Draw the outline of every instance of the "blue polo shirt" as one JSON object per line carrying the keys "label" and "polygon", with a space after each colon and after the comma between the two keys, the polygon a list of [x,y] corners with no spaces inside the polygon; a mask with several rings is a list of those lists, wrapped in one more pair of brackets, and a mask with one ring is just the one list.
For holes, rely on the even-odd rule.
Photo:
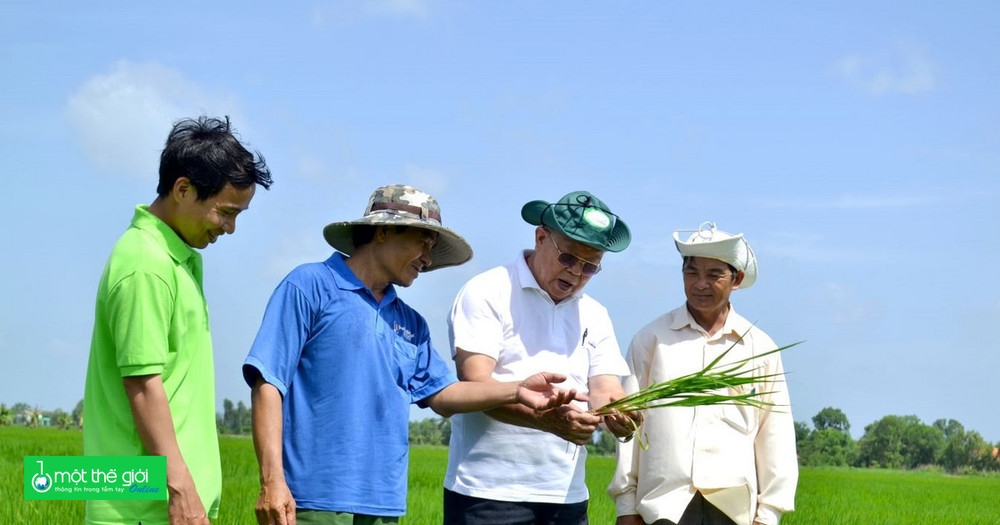
{"label": "blue polo shirt", "polygon": [[426,320],[397,297],[394,287],[390,285],[380,303],[346,265],[344,256],[336,252],[326,262],[300,265],[279,284],[268,303],[261,327],[243,366],[244,378],[251,387],[259,375],[283,394],[283,454],[285,477],[298,508],[383,516],[402,516],[406,509],[409,407],[458,380],[432,345]]}

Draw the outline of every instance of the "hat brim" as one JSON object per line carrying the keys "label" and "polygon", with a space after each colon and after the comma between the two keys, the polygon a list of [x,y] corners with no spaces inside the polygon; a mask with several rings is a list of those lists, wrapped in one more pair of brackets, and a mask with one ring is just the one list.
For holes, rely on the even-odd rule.
{"label": "hat brim", "polygon": [[353,229],[357,226],[365,225],[370,226],[409,226],[438,232],[438,238],[430,252],[431,263],[422,271],[427,272],[446,267],[460,265],[470,260],[473,254],[473,250],[467,241],[455,232],[443,226],[439,226],[415,219],[399,218],[389,221],[367,217],[356,221],[336,222],[327,225],[323,231],[325,240],[335,249],[347,255],[353,255],[356,250],[352,238]]}
{"label": "hat brim", "polygon": [[718,260],[726,263],[745,273],[739,288],[744,289],[751,287],[756,281],[758,273],[757,261],[755,255],[741,234],[718,240],[695,242],[689,242],[681,240],[678,232],[673,232],[673,238],[678,252],[684,257],[700,257]]}
{"label": "hat brim", "polygon": [[535,200],[527,203],[522,207],[521,214],[523,220],[530,224],[537,226],[545,226],[556,230],[575,241],[602,251],[617,253],[622,251],[629,246],[631,239],[630,229],[621,219],[617,220],[607,243],[597,243],[566,230],[556,221],[550,203],[542,200]]}

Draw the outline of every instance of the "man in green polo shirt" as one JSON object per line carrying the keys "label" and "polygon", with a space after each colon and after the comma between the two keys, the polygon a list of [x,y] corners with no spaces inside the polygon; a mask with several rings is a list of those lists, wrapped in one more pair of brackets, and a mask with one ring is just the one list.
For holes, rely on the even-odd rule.
{"label": "man in green polo shirt", "polygon": [[87,524],[190,524],[209,525],[208,517],[216,517],[221,496],[221,471],[216,426],[213,358],[208,313],[203,293],[201,255],[196,251],[235,231],[236,217],[248,207],[258,185],[268,188],[273,180],[262,156],[250,153],[234,136],[228,121],[204,117],[176,122],[161,155],[156,199],[149,206],[137,205],[131,224],[115,245],[100,279],[84,398],[84,454],[106,456],[166,455],[168,501],[87,501],[86,518]]}

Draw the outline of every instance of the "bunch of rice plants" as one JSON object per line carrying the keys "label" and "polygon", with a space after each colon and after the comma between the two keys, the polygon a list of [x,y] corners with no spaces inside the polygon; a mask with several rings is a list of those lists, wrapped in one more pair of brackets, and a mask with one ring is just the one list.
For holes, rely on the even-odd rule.
{"label": "bunch of rice plants", "polygon": [[[745,366],[756,359],[788,349],[801,343],[801,341],[730,363],[719,364],[728,353],[742,340],[742,336],[702,370],[676,378],[655,384],[590,411],[595,415],[602,416],[618,412],[624,413],[664,407],[690,407],[710,405],[744,405],[760,408],[776,406],[762,397],[773,392],[757,390],[754,385],[778,379],[778,374],[755,374],[759,369]],[[642,447],[647,448],[640,435],[639,443]],[[749,391],[739,387],[752,385]],[[739,393],[720,393],[720,391],[731,392],[735,391]]]}

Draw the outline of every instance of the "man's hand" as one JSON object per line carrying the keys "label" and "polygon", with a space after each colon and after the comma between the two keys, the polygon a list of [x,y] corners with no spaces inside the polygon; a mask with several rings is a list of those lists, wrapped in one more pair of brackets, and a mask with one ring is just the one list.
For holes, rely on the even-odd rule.
{"label": "man's hand", "polygon": [[566,375],[547,372],[540,372],[529,377],[520,383],[517,393],[517,399],[519,403],[535,410],[545,410],[565,405],[574,400],[585,401],[589,400],[586,396],[578,393],[575,389],[566,390],[555,387],[552,383],[560,383],[566,380]]}
{"label": "man's hand", "polygon": [[169,496],[168,509],[169,525],[210,525],[204,506],[196,490],[193,480],[185,468],[184,475],[180,476],[180,480],[168,481],[167,487]]}
{"label": "man's hand", "polygon": [[[136,427],[137,433],[144,448],[149,455],[165,456],[168,497],[168,517],[170,525],[210,525],[205,509],[196,489],[195,483],[180,451],[174,431],[173,419],[162,381],[162,377],[158,374],[137,376],[126,376],[122,380]],[[201,446],[218,446],[207,443]]]}
{"label": "man's hand", "polygon": [[296,525],[295,502],[286,483],[282,480],[262,483],[260,494],[255,506],[255,513],[259,525]]}
{"label": "man's hand", "polygon": [[616,525],[645,525],[640,515],[624,515],[622,516],[618,516],[616,520]]}
{"label": "man's hand", "polygon": [[541,413],[539,423],[542,429],[572,443],[579,445],[585,445],[589,440],[601,421],[601,417],[589,413],[571,404],[566,404]]}
{"label": "man's hand", "polygon": [[644,422],[644,416],[641,411],[636,411],[624,413],[614,410],[611,414],[604,416],[603,420],[607,428],[612,434],[618,438],[630,438],[641,424]]}
{"label": "man's hand", "polygon": [[258,376],[251,392],[253,441],[260,471],[261,488],[259,497],[255,505],[255,514],[259,525],[296,525],[295,502],[285,480],[282,459],[282,396],[276,387],[264,381],[262,377]]}

